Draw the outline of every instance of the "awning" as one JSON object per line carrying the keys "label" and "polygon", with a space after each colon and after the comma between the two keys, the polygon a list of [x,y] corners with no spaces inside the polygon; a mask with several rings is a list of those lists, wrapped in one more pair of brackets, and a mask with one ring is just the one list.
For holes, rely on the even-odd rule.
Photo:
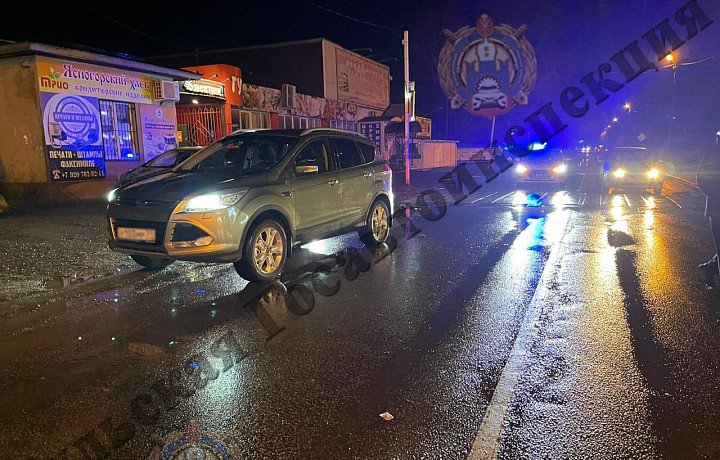
{"label": "awning", "polygon": [[[399,122],[391,121],[386,125],[385,130],[386,134],[400,134],[404,133],[404,122]],[[410,132],[415,133],[422,132],[422,128],[418,120],[414,120],[410,122]]]}

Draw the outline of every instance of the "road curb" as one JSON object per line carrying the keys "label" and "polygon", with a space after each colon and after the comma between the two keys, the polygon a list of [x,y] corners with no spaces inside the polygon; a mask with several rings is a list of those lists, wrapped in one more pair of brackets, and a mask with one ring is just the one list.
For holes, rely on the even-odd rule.
{"label": "road curb", "polygon": [[79,275],[65,276],[57,276],[44,281],[44,283],[47,288],[55,290],[99,280],[121,275],[133,271],[130,269],[116,269],[115,271],[111,271],[100,274],[94,274],[78,276]]}
{"label": "road curb", "polygon": [[697,184],[677,176],[671,175],[667,175],[667,177],[674,181],[678,182],[682,184],[693,188],[699,190],[699,186]]}

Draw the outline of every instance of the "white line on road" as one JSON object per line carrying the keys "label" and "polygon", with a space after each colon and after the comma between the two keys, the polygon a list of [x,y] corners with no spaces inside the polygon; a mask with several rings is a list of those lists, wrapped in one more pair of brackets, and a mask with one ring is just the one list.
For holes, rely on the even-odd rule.
{"label": "white line on road", "polygon": [[623,197],[625,201],[626,202],[628,207],[632,207],[632,205],[627,195],[625,194],[623,194]]}
{"label": "white line on road", "polygon": [[[492,460],[496,458],[504,423],[524,364],[529,351],[540,314],[550,292],[549,285],[558,268],[558,260],[561,246],[566,234],[554,245],[546,262],[544,269],[515,340],[511,351],[484,417],[471,449],[468,460]],[[565,225],[566,230],[571,226]]]}
{"label": "white line on road", "polygon": [[493,204],[515,193],[515,191],[512,191],[496,199],[491,202]]}
{"label": "white line on road", "polygon": [[587,197],[587,193],[585,192],[583,192],[582,195],[578,201],[578,205],[580,206],[584,206]]}
{"label": "white line on road", "polygon": [[476,199],[470,202],[471,204],[474,203],[478,202],[484,199],[497,194],[498,192],[494,192]]}
{"label": "white line on road", "polygon": [[668,196],[665,196],[665,198],[674,204],[680,209],[682,209],[682,206],[677,202]]}

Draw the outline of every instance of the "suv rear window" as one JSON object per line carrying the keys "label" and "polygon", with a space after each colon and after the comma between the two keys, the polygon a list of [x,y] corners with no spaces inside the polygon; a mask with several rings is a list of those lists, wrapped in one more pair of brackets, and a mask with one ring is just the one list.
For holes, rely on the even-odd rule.
{"label": "suv rear window", "polygon": [[362,157],[363,163],[369,163],[375,160],[375,147],[361,142],[356,143],[360,149]]}
{"label": "suv rear window", "polygon": [[362,164],[364,162],[360,156],[360,152],[356,144],[353,140],[340,138],[333,138],[331,141],[338,156],[340,168],[348,168]]}

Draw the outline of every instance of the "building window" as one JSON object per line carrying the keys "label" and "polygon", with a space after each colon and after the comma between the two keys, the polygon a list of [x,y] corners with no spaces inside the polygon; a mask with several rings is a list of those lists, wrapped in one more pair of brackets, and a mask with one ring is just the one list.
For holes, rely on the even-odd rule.
{"label": "building window", "polygon": [[317,128],[321,127],[322,123],[320,118],[303,117],[299,116],[289,115],[279,115],[279,129],[302,129]]}
{"label": "building window", "polygon": [[127,103],[103,100],[99,100],[100,106],[104,153],[107,160],[139,160],[139,156],[138,137],[136,119],[135,105]]}
{"label": "building window", "polygon": [[244,110],[232,110],[232,116],[233,130],[246,129],[258,129],[271,128],[271,118],[269,112],[264,112]]}
{"label": "building window", "polygon": [[354,132],[358,132],[358,125],[355,121],[335,120],[329,120],[329,127],[332,128],[340,129]]}

